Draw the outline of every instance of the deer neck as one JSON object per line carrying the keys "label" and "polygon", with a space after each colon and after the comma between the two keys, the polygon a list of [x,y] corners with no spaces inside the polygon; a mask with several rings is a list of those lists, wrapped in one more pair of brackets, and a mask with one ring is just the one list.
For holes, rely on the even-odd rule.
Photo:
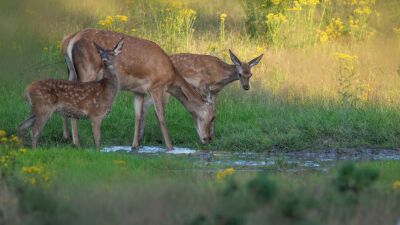
{"label": "deer neck", "polygon": [[114,89],[117,91],[118,91],[120,87],[119,86],[119,82],[118,78],[116,74],[115,66],[111,64],[103,64],[104,71],[103,76],[103,80],[104,78],[107,82],[109,88]]}
{"label": "deer neck", "polygon": [[167,91],[172,95],[178,99],[188,111],[192,114],[196,114],[198,111],[199,107],[201,107],[204,103],[204,101],[200,94],[192,88],[191,87],[183,78],[178,75],[177,75],[174,81],[170,86]]}
{"label": "deer neck", "polygon": [[217,84],[217,86],[221,86],[220,87],[217,91],[221,90],[223,87],[229,84],[234,81],[239,80],[239,76],[235,65],[231,65],[227,64],[226,67],[225,71],[222,75],[221,79]]}

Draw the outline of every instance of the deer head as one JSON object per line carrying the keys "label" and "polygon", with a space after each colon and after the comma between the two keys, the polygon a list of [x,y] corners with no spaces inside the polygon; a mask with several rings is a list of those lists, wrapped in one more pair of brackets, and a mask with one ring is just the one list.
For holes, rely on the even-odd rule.
{"label": "deer head", "polygon": [[115,56],[119,55],[122,51],[123,45],[124,43],[122,38],[115,46],[112,50],[106,50],[101,47],[96,43],[94,41],[93,44],[95,45],[96,49],[99,54],[101,58],[102,63],[107,67],[108,67],[112,66],[115,58]]}
{"label": "deer head", "polygon": [[250,78],[252,75],[251,68],[258,64],[262,58],[263,54],[253,59],[248,62],[241,62],[236,55],[235,56],[231,50],[229,50],[229,54],[232,61],[236,67],[236,71],[237,73],[243,89],[245,90],[249,90],[250,88],[249,82]]}

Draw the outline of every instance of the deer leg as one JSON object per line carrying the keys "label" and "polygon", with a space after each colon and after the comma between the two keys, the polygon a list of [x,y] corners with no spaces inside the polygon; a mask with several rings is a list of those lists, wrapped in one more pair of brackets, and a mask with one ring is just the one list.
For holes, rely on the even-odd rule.
{"label": "deer leg", "polygon": [[32,143],[32,148],[36,148],[37,146],[38,136],[39,138],[40,133],[48,120],[50,117],[52,113],[53,112],[42,112],[44,113],[36,114],[36,118],[33,125],[31,133]]}
{"label": "deer leg", "polygon": [[100,130],[102,119],[103,118],[91,118],[91,124],[93,137],[96,148],[97,148],[99,151],[100,147],[101,131]]}
{"label": "deer leg", "polygon": [[143,107],[144,95],[142,94],[135,94],[134,98],[135,116],[135,120],[134,137],[132,146],[132,150],[138,150],[139,146],[139,132],[142,121],[143,111]]}
{"label": "deer leg", "polygon": [[[153,100],[151,97],[147,97],[144,102],[143,106],[143,110],[141,118],[139,125],[139,140],[140,140],[144,137],[145,119],[146,114],[149,106],[153,104]],[[165,91],[163,101],[163,105],[165,106],[169,99],[170,96],[171,95],[166,92]]]}
{"label": "deer leg", "polygon": [[77,121],[77,119],[75,118],[71,118],[71,125],[72,133],[73,145],[74,145],[78,147],[80,146],[78,134]]}
{"label": "deer leg", "polygon": [[165,122],[164,111],[164,96],[165,92],[163,90],[159,89],[151,92],[151,95],[153,99],[155,107],[156,114],[159,121],[160,126],[162,134],[164,138],[165,143],[167,150],[168,151],[173,149],[173,148],[168,132]]}
{"label": "deer leg", "polygon": [[151,97],[148,97],[144,100],[142,114],[141,119],[139,125],[139,140],[140,140],[144,137],[145,119],[146,114],[149,106],[153,104],[153,101]]}
{"label": "deer leg", "polygon": [[32,127],[36,119],[34,115],[32,114],[29,118],[25,120],[19,125],[18,130],[18,137],[23,145],[24,142],[24,135],[25,137],[24,131],[28,128]]}
{"label": "deer leg", "polygon": [[69,138],[69,134],[67,121],[67,117],[62,116],[64,117],[62,117],[63,123],[63,138],[66,140],[70,139]]}

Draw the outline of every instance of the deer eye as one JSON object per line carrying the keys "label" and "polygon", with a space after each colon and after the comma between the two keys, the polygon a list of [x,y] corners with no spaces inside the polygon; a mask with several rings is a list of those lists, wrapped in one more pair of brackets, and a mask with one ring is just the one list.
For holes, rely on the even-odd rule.
{"label": "deer eye", "polygon": [[211,120],[212,123],[215,119],[215,116],[213,116]]}

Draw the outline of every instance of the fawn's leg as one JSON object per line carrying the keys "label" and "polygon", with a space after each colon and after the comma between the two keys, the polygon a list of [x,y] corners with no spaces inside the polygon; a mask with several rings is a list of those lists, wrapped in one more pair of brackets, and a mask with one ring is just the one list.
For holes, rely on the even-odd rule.
{"label": "fawn's leg", "polygon": [[62,117],[63,123],[63,138],[66,140],[70,139],[69,138],[69,133],[68,128],[67,117],[62,116],[64,117]]}
{"label": "fawn's leg", "polygon": [[102,120],[102,118],[91,118],[91,120],[92,132],[95,145],[98,150],[100,149],[100,145],[101,133],[100,129]]}
{"label": "fawn's leg", "polygon": [[32,127],[35,121],[36,117],[32,114],[29,118],[25,120],[19,125],[18,130],[18,137],[23,145],[24,142],[24,135],[25,137],[24,131],[28,128]]}
{"label": "fawn's leg", "polygon": [[168,132],[165,122],[164,111],[164,93],[165,93],[163,89],[156,89],[158,90],[153,90],[151,91],[151,95],[153,99],[155,107],[156,114],[159,121],[160,126],[162,134],[163,135],[167,151],[172,150],[173,148]]}
{"label": "fawn's leg", "polygon": [[36,118],[33,125],[32,130],[32,148],[36,148],[37,146],[38,137],[39,137],[41,131],[50,117],[52,113],[53,112],[44,112],[39,114],[37,113],[35,114]]}
{"label": "fawn's leg", "polygon": [[132,150],[137,150],[139,147],[139,128],[141,124],[143,112],[143,107],[144,95],[142,94],[135,94],[134,98],[135,116],[135,120],[134,137],[132,146]]}
{"label": "fawn's leg", "polygon": [[78,147],[80,146],[78,135],[77,120],[76,118],[71,118],[71,125],[72,133],[73,145],[74,145]]}

